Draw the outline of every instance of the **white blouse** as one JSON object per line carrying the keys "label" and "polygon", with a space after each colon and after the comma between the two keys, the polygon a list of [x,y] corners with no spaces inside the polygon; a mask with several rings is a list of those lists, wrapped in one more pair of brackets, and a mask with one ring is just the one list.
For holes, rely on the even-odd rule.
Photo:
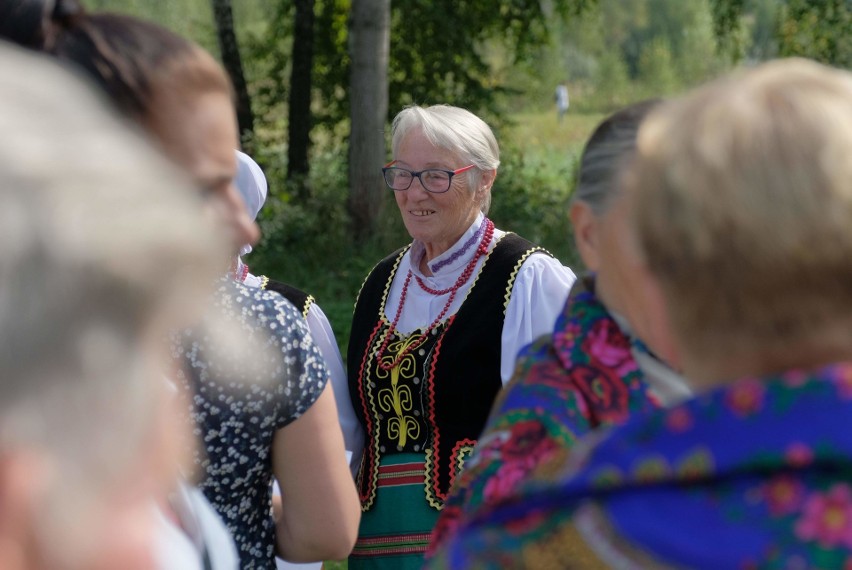
{"label": "white blouse", "polygon": [[[543,254],[533,254],[524,261],[515,280],[505,317],[502,333],[501,377],[504,385],[511,379],[517,355],[522,348],[540,336],[551,333],[556,318],[563,308],[569,292],[576,278],[573,272],[556,259]],[[425,252],[423,244],[415,240],[402,259],[393,281],[385,308],[385,315],[391,322],[395,317],[405,280],[409,269],[432,289],[447,289],[454,284],[474,255],[478,244],[474,244],[455,260],[433,272],[433,276],[426,276],[419,270],[419,261]],[[405,304],[396,329],[404,335],[431,324],[443,309],[450,293],[436,296],[424,291],[413,278],[408,287]],[[476,233],[484,217],[481,213],[471,226],[450,249],[429,262],[430,268],[451,257]],[[458,311],[475,281],[472,277],[458,291],[445,319]],[[498,240],[507,233],[495,228],[489,251],[493,249]],[[479,271],[485,260],[484,255],[477,263],[474,274]]]}

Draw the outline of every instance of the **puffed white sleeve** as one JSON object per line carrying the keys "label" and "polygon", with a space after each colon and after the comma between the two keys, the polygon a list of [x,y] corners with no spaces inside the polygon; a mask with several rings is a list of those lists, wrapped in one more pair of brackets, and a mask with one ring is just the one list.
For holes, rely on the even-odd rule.
{"label": "puffed white sleeve", "polygon": [[575,274],[556,259],[544,254],[533,254],[523,264],[515,281],[507,308],[502,333],[501,377],[504,385],[511,379],[517,355],[521,349],[540,336],[551,333],[556,319],[563,308],[570,290],[576,279]]}
{"label": "puffed white sleeve", "polygon": [[328,319],[317,303],[312,303],[308,311],[306,321],[314,341],[326,362],[338,411],[339,422],[343,433],[345,447],[353,477],[357,474],[364,443],[364,435],[363,430],[355,414],[349,393],[347,377],[340,352],[332,329]]}

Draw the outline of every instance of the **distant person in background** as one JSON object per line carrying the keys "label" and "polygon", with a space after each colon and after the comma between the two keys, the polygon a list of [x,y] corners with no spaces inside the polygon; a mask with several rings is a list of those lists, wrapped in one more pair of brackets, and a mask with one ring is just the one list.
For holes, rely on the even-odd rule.
{"label": "distant person in background", "polygon": [[570,105],[568,89],[566,83],[563,81],[556,87],[554,95],[557,111],[557,117],[559,122],[562,122],[564,116],[567,112]]}
{"label": "distant person in background", "polygon": [[167,341],[168,330],[196,319],[220,265],[221,237],[202,215],[202,203],[184,176],[108,110],[109,106],[74,75],[47,57],[26,53],[0,41],[0,232],[0,569],[11,570],[157,570],[160,545],[158,506],[166,506],[183,459],[180,444],[189,437],[163,380],[171,365]]}
{"label": "distant person in background", "polygon": [[575,449],[568,462],[552,462],[537,470],[520,489],[467,520],[445,547],[433,568],[473,569],[652,568],[847,568],[852,557],[852,265],[852,73],[803,60],[779,60],[726,77],[655,109],[639,129],[636,157],[626,171],[624,182],[626,222],[615,237],[624,244],[616,266],[634,285],[624,303],[631,325],[670,361],[680,361],[697,396],[675,407],[640,415]]}
{"label": "distant person in background", "polygon": [[614,269],[615,231],[626,222],[621,209],[612,207],[624,198],[618,181],[622,168],[635,152],[636,134],[643,119],[659,101],[645,101],[618,111],[598,125],[583,150],[577,186],[573,194],[570,212],[576,245],[590,273],[578,279],[551,333],[538,339],[520,353],[514,376],[498,397],[486,427],[462,473],[458,477],[437,524],[429,551],[437,550],[463,519],[511,494],[534,469],[552,459],[567,455],[581,437],[592,431],[624,423],[632,414],[678,403],[690,395],[690,390],[678,375],[637,343],[624,315],[625,299],[631,284],[620,281]]}
{"label": "distant person in background", "polygon": [[[241,569],[275,569],[275,551],[294,562],[344,558],[352,550],[360,517],[356,492],[347,463],[328,372],[300,314],[280,295],[241,285],[225,275],[229,262],[242,245],[258,239],[258,227],[248,216],[233,180],[237,172],[237,126],[230,82],[222,66],[201,47],[157,25],[133,17],[107,13],[86,13],[76,0],[8,0],[22,6],[36,5],[44,21],[23,18],[29,11],[12,9],[11,23],[0,19],[0,32],[10,29],[20,37],[42,38],[42,50],[76,66],[97,83],[125,115],[136,122],[193,181],[207,208],[215,213],[221,232],[229,236],[231,254],[222,253],[221,277],[200,324],[177,332],[172,349],[176,367],[175,383],[186,397],[188,422],[204,446],[194,454],[200,480],[198,484],[232,532],[239,551]],[[277,479],[287,500],[282,510],[272,517],[272,480]],[[232,344],[208,332],[231,332]],[[21,28],[29,24],[38,29],[25,34]]]}

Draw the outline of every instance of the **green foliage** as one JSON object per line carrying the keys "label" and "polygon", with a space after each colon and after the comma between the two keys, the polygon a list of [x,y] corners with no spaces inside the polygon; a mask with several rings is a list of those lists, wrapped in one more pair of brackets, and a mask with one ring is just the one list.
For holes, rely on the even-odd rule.
{"label": "green foliage", "polygon": [[665,37],[656,37],[643,46],[638,66],[638,74],[645,86],[644,96],[670,95],[676,91],[681,83],[674,64],[672,53],[669,43]]}
{"label": "green foliage", "polygon": [[737,39],[737,33],[742,27],[743,16],[755,18],[760,25],[761,36],[752,36],[770,49],[751,53],[763,57],[775,56],[774,43],[766,38],[769,29],[777,40],[779,56],[800,56],[843,68],[852,68],[852,3],[848,0],[776,0],[772,2],[765,0],[753,0],[748,4],[743,0],[712,0],[716,34],[736,55],[743,52],[742,42]]}
{"label": "green foliage", "polygon": [[848,0],[789,0],[782,12],[779,34],[780,38],[780,55],[785,56],[804,56],[828,64],[846,68],[852,68],[852,3]]}
{"label": "green foliage", "polygon": [[741,17],[743,13],[745,0],[711,0],[714,33],[719,42],[719,51],[733,61],[739,60],[744,52],[741,32],[742,26]]}
{"label": "green foliage", "polygon": [[519,92],[512,99],[525,107],[542,108],[544,103],[552,109],[552,90],[558,78],[568,77],[572,109],[586,111],[610,111],[644,98],[672,95],[715,76],[729,67],[727,60],[718,56],[709,0],[599,0],[598,8],[566,21],[553,21],[550,26],[552,38],[530,65],[514,64],[514,80],[508,84]]}
{"label": "green foliage", "polygon": [[91,11],[110,11],[122,13],[153,21],[177,33],[192,39],[213,53],[218,53],[218,46],[214,26],[211,6],[209,0],[183,0],[178,2],[171,0],[83,0],[85,6]]}
{"label": "green foliage", "polygon": [[498,178],[493,189],[493,202],[489,216],[498,228],[514,232],[544,247],[567,265],[577,267],[578,258],[573,247],[571,228],[568,216],[569,202],[576,177],[578,157],[574,155],[560,156],[558,162],[550,161],[546,154],[527,153],[515,146],[504,150],[504,158]]}

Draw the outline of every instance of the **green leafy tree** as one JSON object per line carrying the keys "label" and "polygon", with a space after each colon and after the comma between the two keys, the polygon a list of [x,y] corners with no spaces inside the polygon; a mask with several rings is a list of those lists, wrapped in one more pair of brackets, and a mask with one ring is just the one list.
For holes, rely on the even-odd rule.
{"label": "green leafy tree", "polygon": [[231,0],[210,0],[213,13],[221,58],[233,85],[236,99],[236,109],[241,140],[245,143],[250,143],[254,136],[254,117],[243,68],[242,59],[235,31]]}
{"label": "green leafy tree", "polygon": [[852,68],[852,2],[848,0],[789,0],[782,11],[779,33],[780,56],[802,56],[839,67]]}
{"label": "green leafy tree", "polygon": [[290,79],[290,94],[288,110],[288,149],[287,178],[296,182],[298,193],[303,199],[308,193],[308,187],[299,179],[309,172],[309,162],[310,134],[312,125],[311,108],[313,73],[315,4],[314,0],[294,0],[292,59]]}
{"label": "green leafy tree", "polygon": [[[779,15],[776,30],[779,55],[807,57],[828,64],[846,68],[852,67],[852,2],[848,0],[777,0]],[[744,18],[756,12],[765,19],[768,7],[754,0],[755,5],[746,4],[745,0],[712,0],[715,32],[731,51],[741,54],[743,49],[741,38]],[[773,57],[774,51],[763,55]]]}
{"label": "green leafy tree", "polygon": [[657,36],[644,45],[639,62],[638,74],[644,86],[643,97],[650,97],[670,95],[677,91],[681,84],[677,74],[669,44],[666,38],[662,36]]}

